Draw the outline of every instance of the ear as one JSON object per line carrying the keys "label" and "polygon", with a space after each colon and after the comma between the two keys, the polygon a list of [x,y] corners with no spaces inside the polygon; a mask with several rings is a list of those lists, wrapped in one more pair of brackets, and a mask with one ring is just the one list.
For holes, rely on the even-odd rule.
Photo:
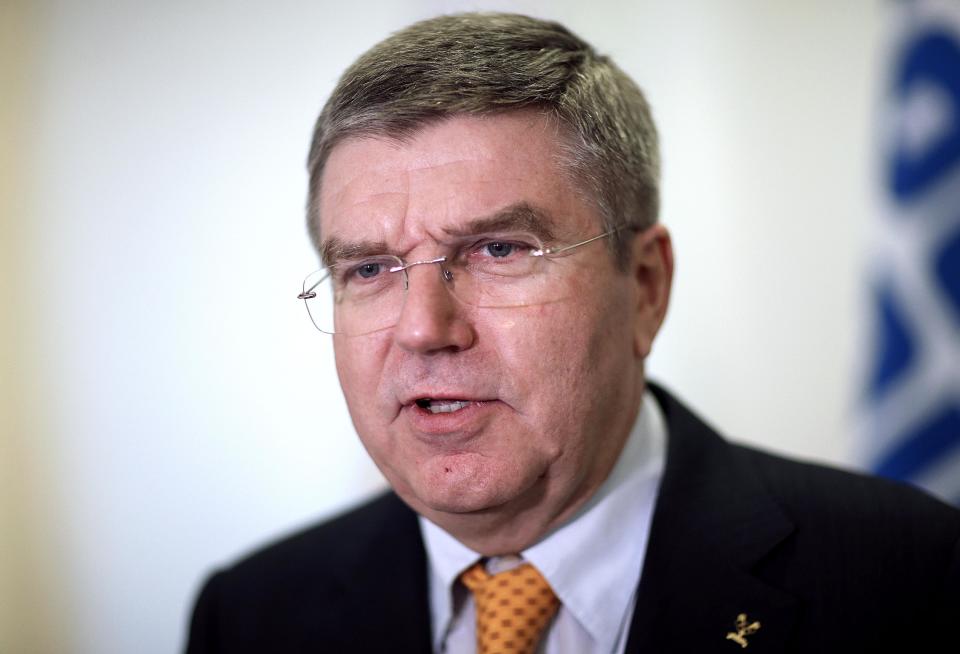
{"label": "ear", "polygon": [[634,330],[634,345],[635,355],[642,359],[647,357],[651,350],[653,341],[666,315],[672,283],[674,263],[670,234],[662,224],[656,224],[634,236],[630,262],[630,272],[637,291]]}

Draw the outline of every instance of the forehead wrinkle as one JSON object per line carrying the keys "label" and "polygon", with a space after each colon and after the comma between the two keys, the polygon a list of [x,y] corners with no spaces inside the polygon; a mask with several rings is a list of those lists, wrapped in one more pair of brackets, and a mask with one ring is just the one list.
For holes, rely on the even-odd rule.
{"label": "forehead wrinkle", "polygon": [[348,206],[353,211],[375,203],[378,208],[393,200],[406,206],[408,203],[408,196],[409,194],[407,190],[383,190],[370,193],[364,193],[362,192],[358,195],[351,195],[351,189],[346,187],[339,190],[336,195],[331,198],[333,204],[341,206]]}
{"label": "forehead wrinkle", "polygon": [[493,184],[502,186],[505,181],[524,182],[524,177],[518,174],[508,177],[504,176],[504,158],[523,166],[536,166],[540,160],[529,157],[520,157],[515,151],[504,154],[495,152],[479,152],[472,152],[459,155],[455,158],[440,160],[433,159],[431,153],[427,152],[417,156],[405,169],[409,186],[434,183],[442,179],[448,184],[461,184],[465,182],[472,184]]}
{"label": "forehead wrinkle", "polygon": [[495,163],[492,157],[462,156],[458,158],[441,161],[431,160],[428,154],[419,158],[413,163],[408,166],[407,172],[412,173],[422,173],[428,171],[442,170],[466,164],[472,165],[481,162]]}

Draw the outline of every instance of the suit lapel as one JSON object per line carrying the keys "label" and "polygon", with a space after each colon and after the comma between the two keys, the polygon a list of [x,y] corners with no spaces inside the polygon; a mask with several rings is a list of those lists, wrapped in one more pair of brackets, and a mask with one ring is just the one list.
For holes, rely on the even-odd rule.
{"label": "suit lapel", "polygon": [[428,598],[426,557],[415,513],[391,492],[381,502],[378,513],[370,523],[370,533],[358,535],[357,540],[344,546],[354,548],[348,561],[338,573],[342,601],[337,603],[338,619],[346,640],[337,648],[326,642],[320,651],[381,652],[431,652],[430,617]]}
{"label": "suit lapel", "polygon": [[[663,390],[650,385],[666,416],[669,432],[667,460],[651,528],[651,533],[626,652],[676,651],[740,651],[736,636],[746,639],[754,653],[783,651],[793,628],[797,603],[795,598],[765,583],[751,572],[754,565],[779,544],[787,540],[795,527],[765,490],[741,452],[729,445]],[[735,624],[740,614],[745,614],[748,625],[759,621],[759,628],[748,634]]]}

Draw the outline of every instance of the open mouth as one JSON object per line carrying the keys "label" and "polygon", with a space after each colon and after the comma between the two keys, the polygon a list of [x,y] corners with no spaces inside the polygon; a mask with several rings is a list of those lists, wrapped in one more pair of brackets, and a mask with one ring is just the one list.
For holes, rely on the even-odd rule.
{"label": "open mouth", "polygon": [[420,408],[429,411],[434,414],[445,413],[453,413],[469,406],[474,402],[463,400],[435,399],[426,398],[416,399],[415,404]]}

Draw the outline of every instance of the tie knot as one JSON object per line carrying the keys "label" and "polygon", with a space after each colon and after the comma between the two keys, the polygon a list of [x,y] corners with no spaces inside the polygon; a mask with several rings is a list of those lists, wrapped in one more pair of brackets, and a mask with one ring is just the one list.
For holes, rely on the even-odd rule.
{"label": "tie knot", "polygon": [[461,581],[473,594],[476,606],[478,654],[530,654],[534,652],[547,626],[559,607],[559,601],[546,580],[531,564],[525,563],[507,571],[491,575],[485,569],[483,564],[479,562],[461,574]]}

